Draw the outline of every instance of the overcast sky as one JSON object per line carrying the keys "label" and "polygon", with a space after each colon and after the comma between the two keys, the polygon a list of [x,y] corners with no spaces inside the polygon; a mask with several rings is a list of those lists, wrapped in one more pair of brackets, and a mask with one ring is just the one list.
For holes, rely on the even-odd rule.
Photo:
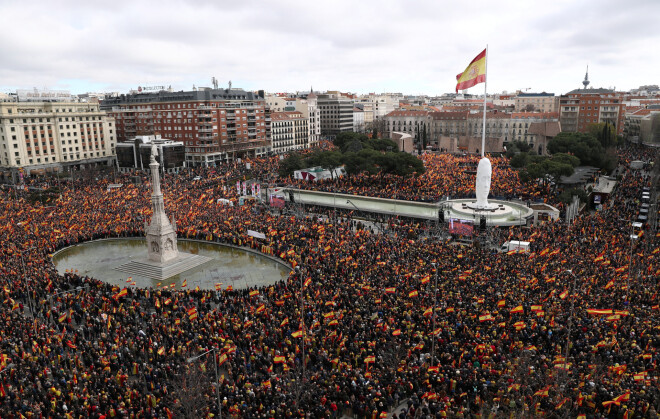
{"label": "overcast sky", "polygon": [[[274,92],[293,92],[313,87],[315,91],[336,90],[361,93],[386,92],[435,95],[455,91],[455,76],[488,44],[488,93],[523,90],[561,94],[580,86],[588,64],[592,86],[628,90],[644,84],[660,84],[660,32],[658,28],[660,0],[447,1],[443,0],[283,0],[97,1],[26,1],[0,0],[3,27],[0,33],[0,93],[31,87],[69,90],[73,93],[112,91],[124,92],[139,86],[171,85],[174,90],[189,90],[194,86],[210,86],[213,75],[224,88],[231,79],[233,87]],[[468,92],[481,95],[484,86],[479,84]]]}

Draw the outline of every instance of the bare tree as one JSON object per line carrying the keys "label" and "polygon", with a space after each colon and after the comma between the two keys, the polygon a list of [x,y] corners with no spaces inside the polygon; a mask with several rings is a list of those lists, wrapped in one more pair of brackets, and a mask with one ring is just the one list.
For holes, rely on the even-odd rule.
{"label": "bare tree", "polygon": [[208,411],[209,406],[215,402],[210,401],[209,394],[212,385],[208,372],[204,372],[205,363],[193,363],[184,367],[183,371],[172,380],[170,384],[172,391],[172,395],[175,399],[176,417],[191,418],[189,419],[204,417]]}

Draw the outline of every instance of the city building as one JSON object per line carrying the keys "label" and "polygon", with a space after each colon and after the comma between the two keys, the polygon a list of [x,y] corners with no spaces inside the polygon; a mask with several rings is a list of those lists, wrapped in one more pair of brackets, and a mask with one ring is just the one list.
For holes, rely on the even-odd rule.
{"label": "city building", "polygon": [[[410,134],[414,139],[414,143],[416,150],[422,147],[426,136],[426,147],[435,150],[450,152],[467,152],[478,153],[481,149],[483,125],[483,112],[463,111],[445,112],[409,111],[396,110],[385,117],[389,138],[393,138],[394,132]],[[511,114],[493,111],[486,114],[486,139],[485,143],[487,152],[501,152],[508,141],[512,141]]]}
{"label": "city building", "polygon": [[559,108],[562,131],[567,132],[588,132],[590,124],[602,123],[606,122],[612,124],[616,127],[617,134],[622,134],[624,127],[625,106],[622,96],[613,90],[600,88],[591,88],[587,89],[578,89],[571,91],[566,94],[561,96],[559,100]]}
{"label": "city building", "polygon": [[185,147],[183,141],[175,141],[164,139],[159,135],[141,135],[124,142],[118,142],[115,147],[118,168],[120,172],[130,172],[137,169],[149,171],[149,167],[152,145],[156,145],[158,152],[156,159],[160,166],[160,171],[171,173],[178,173],[185,165]]}
{"label": "city building", "polygon": [[48,172],[59,172],[72,167],[81,168],[103,165],[112,165],[114,161],[114,147],[116,140],[115,125],[113,119],[100,109],[98,103],[89,103],[73,102],[67,91],[18,91],[14,101],[0,101],[0,170],[4,179],[16,180],[19,169],[29,174],[42,174]]}
{"label": "city building", "polygon": [[515,98],[515,112],[558,112],[559,97],[554,95],[554,93],[549,93],[544,92],[540,93],[519,93]]}
{"label": "city building", "polygon": [[508,141],[521,141],[527,143],[533,150],[539,154],[547,153],[547,145],[548,141],[561,132],[561,125],[559,122],[559,114],[556,112],[515,112],[511,114],[510,135]]}
{"label": "city building", "polygon": [[353,131],[361,133],[365,132],[366,128],[365,123],[365,117],[363,109],[354,105],[353,112]]}
{"label": "city building", "polygon": [[[395,110],[386,115],[385,119],[386,123],[387,138],[394,140],[397,138],[403,138],[402,135],[395,135],[395,133],[404,134],[408,134],[413,140],[413,144],[416,149],[420,150],[424,148],[423,141],[423,135],[425,128],[429,122],[429,116],[430,112],[421,110]],[[428,130],[427,132],[427,140],[428,138]]]}
{"label": "city building", "polygon": [[219,162],[236,160],[236,158],[263,155],[269,152],[271,121],[262,90],[257,93],[236,89],[201,88],[190,91],[166,91],[133,93],[105,99],[100,106],[105,109],[116,119],[118,140],[125,141],[140,135],[148,135],[159,134],[174,141],[181,141],[185,144],[186,166],[212,166]]}
{"label": "city building", "polygon": [[296,150],[301,150],[309,147],[309,120],[300,112],[295,111],[291,112],[275,112],[271,113],[271,151],[278,154]]}
{"label": "city building", "polygon": [[321,133],[320,110],[318,106],[318,96],[311,90],[309,94],[305,98],[300,101],[307,106],[302,106],[299,111],[303,113],[308,120],[309,134],[309,146],[315,146],[320,141]]}
{"label": "city building", "polygon": [[267,95],[265,99],[268,106],[271,112],[291,112],[296,111],[302,113],[308,120],[307,124],[309,131],[309,139],[306,143],[311,147],[319,142],[321,134],[320,117],[320,112],[317,103],[317,97],[311,89],[310,92],[297,97],[292,97],[285,95]]}
{"label": "city building", "polygon": [[[480,153],[482,148],[483,112],[475,112],[463,111],[461,112],[430,112],[431,122],[429,131],[431,147],[450,152],[461,152]],[[486,112],[485,152],[502,152],[506,143],[511,140],[511,114],[495,111]]]}
{"label": "city building", "polygon": [[320,113],[320,120],[321,134],[325,136],[333,136],[341,132],[349,132],[353,130],[353,117],[354,99],[336,91],[329,91],[325,93],[317,95],[317,102]]}
{"label": "city building", "polygon": [[638,109],[632,112],[627,112],[625,116],[625,136],[631,141],[638,143],[653,144],[655,145],[660,144],[660,105],[657,109]]}

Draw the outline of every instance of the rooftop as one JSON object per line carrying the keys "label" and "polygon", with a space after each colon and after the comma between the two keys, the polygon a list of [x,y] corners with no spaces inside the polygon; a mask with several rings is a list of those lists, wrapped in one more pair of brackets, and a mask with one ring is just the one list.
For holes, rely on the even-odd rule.
{"label": "rooftop", "polygon": [[601,88],[588,88],[586,89],[583,88],[579,89],[575,89],[565,94],[568,94],[566,95],[573,94],[596,94],[611,93],[615,93],[615,91],[611,89]]}
{"label": "rooftop", "polygon": [[539,96],[548,97],[555,96],[555,94],[554,93],[550,93],[542,92],[540,93],[521,93],[516,96],[521,97],[541,97]]}

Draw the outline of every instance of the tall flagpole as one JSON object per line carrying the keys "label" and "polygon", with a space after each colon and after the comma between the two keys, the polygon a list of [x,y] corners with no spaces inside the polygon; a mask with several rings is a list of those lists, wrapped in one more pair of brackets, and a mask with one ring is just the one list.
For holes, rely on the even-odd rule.
{"label": "tall flagpole", "polygon": [[481,153],[482,159],[485,155],[485,146],[486,124],[486,120],[487,98],[487,77],[488,55],[488,45],[486,46],[485,67],[484,92],[483,120],[482,135],[482,142]]}

